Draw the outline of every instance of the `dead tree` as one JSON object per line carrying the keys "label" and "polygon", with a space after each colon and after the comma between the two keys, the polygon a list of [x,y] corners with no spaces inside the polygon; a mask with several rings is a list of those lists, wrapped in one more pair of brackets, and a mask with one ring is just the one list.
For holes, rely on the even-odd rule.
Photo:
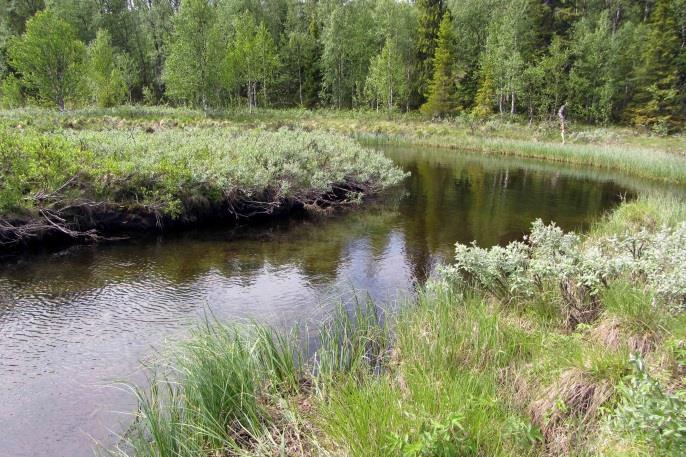
{"label": "dead tree", "polygon": [[565,144],[566,139],[565,136],[566,130],[565,132],[566,116],[566,103],[562,105],[558,111],[558,115],[560,124],[561,135],[562,139],[562,144]]}

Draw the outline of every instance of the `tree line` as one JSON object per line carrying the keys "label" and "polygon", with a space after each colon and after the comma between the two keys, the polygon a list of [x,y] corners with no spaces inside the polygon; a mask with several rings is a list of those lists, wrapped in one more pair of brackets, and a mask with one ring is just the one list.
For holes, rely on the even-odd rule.
{"label": "tree line", "polygon": [[368,108],[391,112],[419,110],[431,117],[462,115],[486,117],[494,113],[517,115],[531,120],[552,118],[563,103],[577,121],[600,124],[615,123],[642,125],[662,132],[682,127],[686,112],[686,0],[318,0],[0,0],[0,95],[5,108],[28,103],[49,104],[60,107],[92,104],[104,107],[127,103],[188,105],[210,110],[242,105],[251,110],[257,107],[301,107]]}

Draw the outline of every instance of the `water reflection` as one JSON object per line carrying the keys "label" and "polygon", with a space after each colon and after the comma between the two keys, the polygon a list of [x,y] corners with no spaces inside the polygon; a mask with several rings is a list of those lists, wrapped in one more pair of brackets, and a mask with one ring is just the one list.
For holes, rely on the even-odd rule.
{"label": "water reflection", "polygon": [[386,152],[412,174],[400,189],[366,209],[328,219],[282,222],[256,229],[211,229],[98,247],[74,247],[59,253],[14,260],[0,267],[0,431],[0,456],[91,455],[92,437],[110,444],[126,417],[114,415],[113,411],[130,411],[134,406],[128,393],[101,386],[104,379],[140,379],[139,362],[155,354],[151,347],[166,349],[166,341],[180,338],[208,312],[225,322],[255,320],[286,328],[296,322],[316,323],[326,316],[332,303],[350,301],[353,294],[368,294],[375,300],[393,306],[419,281],[424,280],[436,262],[450,257],[455,241],[494,245],[521,237],[535,217],[554,220],[567,229],[580,229],[619,201],[619,194],[634,192],[607,176],[520,161],[464,155],[451,151],[425,151],[394,149]]}

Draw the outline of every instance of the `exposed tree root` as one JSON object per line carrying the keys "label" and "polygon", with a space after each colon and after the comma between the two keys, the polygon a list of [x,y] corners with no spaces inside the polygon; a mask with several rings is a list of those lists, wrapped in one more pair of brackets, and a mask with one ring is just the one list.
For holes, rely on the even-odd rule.
{"label": "exposed tree root", "polygon": [[328,192],[308,191],[286,197],[280,189],[267,189],[258,195],[248,195],[236,188],[226,192],[220,201],[212,201],[201,196],[191,196],[185,199],[180,216],[173,217],[166,213],[163,205],[140,205],[135,200],[127,204],[81,199],[70,202],[69,191],[79,187],[78,177],[74,176],[58,189],[49,193],[42,192],[30,197],[35,210],[29,215],[0,217],[0,251],[15,248],[45,240],[60,239],[81,243],[96,242],[112,238],[108,236],[114,233],[155,230],[159,231],[168,226],[191,225],[210,220],[237,220],[271,216],[294,209],[303,209],[312,214],[331,214],[335,209],[357,204],[363,197],[381,191],[376,186],[351,180],[332,186]]}

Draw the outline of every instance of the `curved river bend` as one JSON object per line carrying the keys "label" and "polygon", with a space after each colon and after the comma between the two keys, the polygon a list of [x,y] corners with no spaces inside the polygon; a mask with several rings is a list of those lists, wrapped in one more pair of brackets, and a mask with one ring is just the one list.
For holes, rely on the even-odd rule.
{"label": "curved river bend", "polygon": [[430,272],[435,263],[450,258],[456,240],[488,246],[521,238],[535,218],[554,220],[565,229],[580,230],[620,201],[621,195],[635,195],[634,183],[584,170],[504,158],[467,155],[455,151],[387,148],[385,152],[413,175],[391,195],[360,210],[321,220],[280,222],[269,226],[245,229],[210,229],[109,245],[72,247],[65,251],[0,262],[0,457],[76,457],[92,455],[95,442],[112,447],[136,405],[128,392],[112,387],[112,380],[142,381],[141,363],[182,337],[208,313],[227,323],[252,319],[283,327],[320,322],[334,303],[349,301],[353,294],[368,294],[378,302],[393,306]]}

